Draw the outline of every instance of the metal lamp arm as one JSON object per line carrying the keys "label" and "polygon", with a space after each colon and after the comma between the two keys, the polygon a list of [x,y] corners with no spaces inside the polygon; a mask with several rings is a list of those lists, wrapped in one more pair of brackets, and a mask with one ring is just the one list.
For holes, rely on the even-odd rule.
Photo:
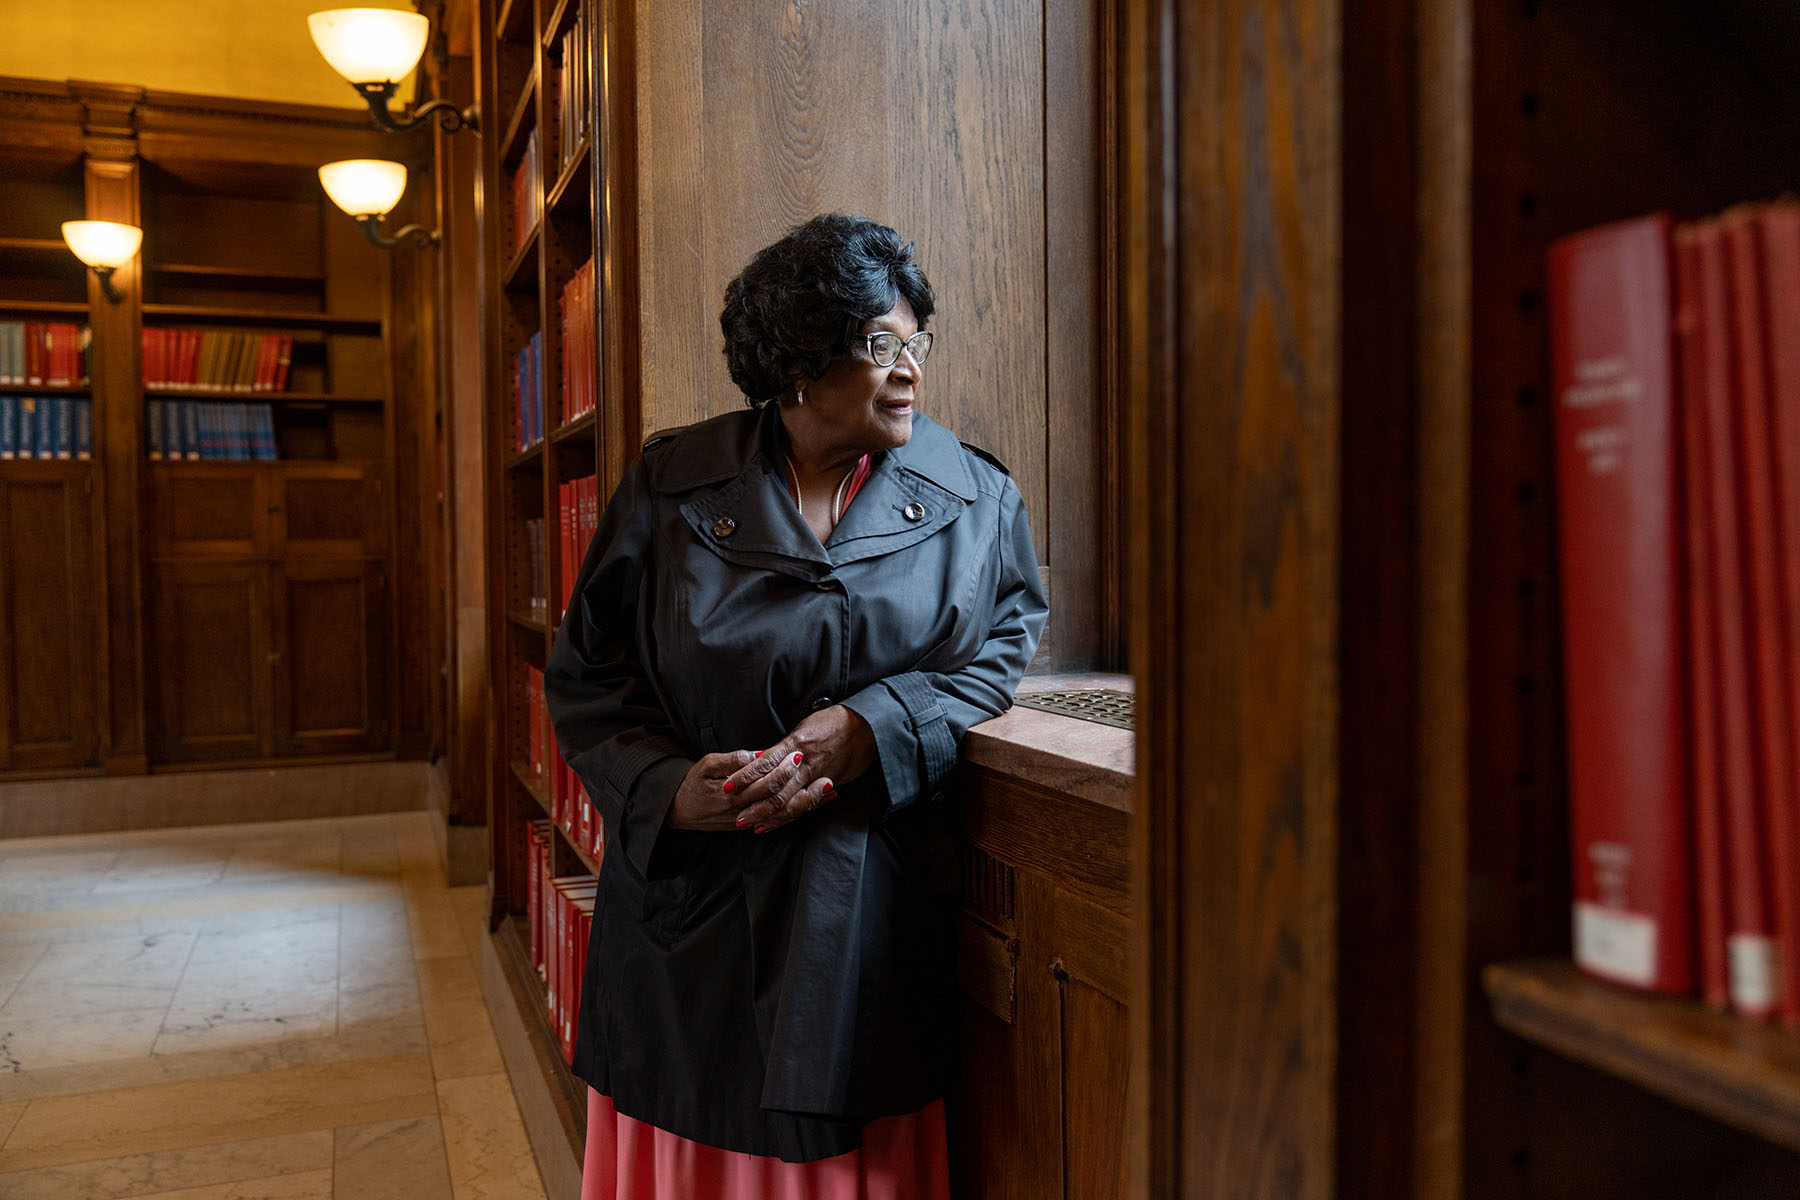
{"label": "metal lamp arm", "polygon": [[399,85],[390,81],[352,84],[363,97],[377,126],[389,132],[406,132],[424,123],[435,113],[444,132],[453,133],[465,127],[475,131],[479,129],[478,109],[474,106],[460,110],[451,102],[440,99],[430,101],[413,112],[396,117],[389,109]]}
{"label": "metal lamp arm", "polygon": [[421,248],[439,244],[439,233],[417,224],[411,224],[398,229],[391,235],[383,234],[380,225],[381,218],[373,215],[365,215],[356,218],[370,240],[375,246],[386,249],[396,248],[411,239]]}

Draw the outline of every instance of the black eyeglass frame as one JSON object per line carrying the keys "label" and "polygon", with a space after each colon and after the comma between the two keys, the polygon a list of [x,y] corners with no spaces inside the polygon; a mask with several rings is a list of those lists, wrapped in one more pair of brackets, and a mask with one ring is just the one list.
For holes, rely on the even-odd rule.
{"label": "black eyeglass frame", "polygon": [[[861,335],[867,354],[876,365],[884,368],[891,367],[898,359],[902,351],[910,353],[916,363],[922,364],[931,351],[934,338],[931,331],[921,329],[909,338],[902,339],[899,335],[890,331],[883,330]],[[893,338],[897,343],[893,354],[885,362],[875,348],[875,341],[881,338]]]}

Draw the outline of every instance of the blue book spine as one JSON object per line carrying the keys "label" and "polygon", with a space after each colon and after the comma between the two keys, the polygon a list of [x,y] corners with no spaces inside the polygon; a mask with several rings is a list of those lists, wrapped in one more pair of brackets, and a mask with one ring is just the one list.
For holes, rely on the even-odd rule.
{"label": "blue book spine", "polygon": [[50,414],[48,406],[42,398],[26,397],[24,402],[30,415],[31,435],[30,433],[31,453],[30,457],[42,459],[52,457],[51,444]]}
{"label": "blue book spine", "polygon": [[59,459],[69,459],[73,457],[74,441],[74,401],[69,398],[56,398],[53,411],[54,423],[55,457]]}
{"label": "blue book spine", "polygon": [[162,460],[165,456],[165,446],[162,410],[164,402],[152,399],[145,402],[145,444],[146,456],[152,460]]}
{"label": "blue book spine", "polygon": [[14,459],[18,453],[18,422],[19,402],[17,397],[9,396],[0,396],[0,459]]}
{"label": "blue book spine", "polygon": [[188,459],[198,459],[202,457],[199,402],[190,400],[181,402],[182,411],[181,416],[184,457]]}
{"label": "blue book spine", "polygon": [[82,460],[92,460],[92,404],[87,398],[69,401],[74,410],[74,449],[76,458]]}
{"label": "blue book spine", "polygon": [[266,461],[275,461],[278,457],[278,449],[276,440],[273,407],[264,405],[259,415],[260,431],[262,442],[262,458]]}

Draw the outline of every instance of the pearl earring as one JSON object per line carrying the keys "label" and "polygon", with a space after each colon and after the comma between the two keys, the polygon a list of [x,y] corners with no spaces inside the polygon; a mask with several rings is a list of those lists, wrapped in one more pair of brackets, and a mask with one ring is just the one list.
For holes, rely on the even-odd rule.
{"label": "pearl earring", "polygon": [[805,400],[805,391],[804,387],[796,387],[796,404],[804,404]]}

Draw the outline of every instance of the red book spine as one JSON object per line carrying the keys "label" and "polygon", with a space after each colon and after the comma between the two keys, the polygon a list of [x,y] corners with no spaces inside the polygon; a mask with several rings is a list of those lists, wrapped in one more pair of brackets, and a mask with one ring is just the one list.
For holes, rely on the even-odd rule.
{"label": "red book spine", "polygon": [[575,958],[573,904],[568,892],[564,892],[559,898],[563,937],[562,956],[563,960],[562,993],[558,1016],[558,1024],[564,1061],[573,1064],[574,1009],[575,1005],[573,979]]}
{"label": "red book spine", "polygon": [[530,947],[533,966],[541,971],[542,965],[542,948],[540,906],[542,901],[539,871],[539,859],[544,847],[542,833],[535,823],[527,823],[526,829],[529,869],[527,873],[527,912],[531,930]]}
{"label": "red book spine", "polygon": [[1709,459],[1709,506],[1716,628],[1717,699],[1726,877],[1725,916],[1731,1006],[1753,1017],[1769,1014],[1774,1001],[1773,940],[1768,913],[1769,895],[1763,853],[1749,639],[1752,619],[1738,478],[1744,453],[1735,416],[1738,375],[1733,333],[1731,273],[1723,229],[1717,220],[1696,225],[1700,329],[1705,379],[1702,399]]}
{"label": "red book spine", "polygon": [[[1775,475],[1779,570],[1790,716],[1790,746],[1800,745],[1800,204],[1788,203],[1773,205],[1762,218],[1771,335],[1769,371]],[[1795,825],[1800,825],[1800,754],[1790,754],[1789,795]],[[1800,987],[1800,951],[1783,959],[1782,967],[1787,987]],[[1790,839],[1778,851],[1787,858],[1800,854],[1800,846]]]}
{"label": "red book spine", "polygon": [[556,835],[546,820],[540,824],[545,842],[539,869],[539,905],[537,915],[540,941],[543,948],[543,961],[539,965],[539,977],[548,984],[550,949],[552,945],[552,925],[550,905],[553,849],[550,842]]}
{"label": "red book spine", "polygon": [[546,992],[547,1014],[553,1030],[559,1026],[562,970],[561,935],[562,915],[560,879],[553,877],[545,894],[545,900],[548,917],[546,959],[548,975]]}
{"label": "red book spine", "polygon": [[1722,803],[1724,772],[1719,724],[1718,625],[1709,468],[1708,430],[1704,402],[1707,369],[1700,311],[1700,252],[1695,229],[1684,225],[1675,232],[1676,307],[1675,322],[1680,369],[1681,463],[1688,628],[1690,783],[1694,805],[1697,938],[1702,996],[1707,1003],[1721,1010],[1729,1006],[1726,912],[1726,859]]}
{"label": "red book spine", "polygon": [[1670,221],[1664,213],[1563,238],[1552,246],[1548,263],[1557,481],[1574,876],[1574,950],[1576,965],[1594,974],[1645,989],[1687,994],[1695,984],[1692,913],[1691,818],[1688,811],[1675,434]]}
{"label": "red book spine", "polygon": [[1796,836],[1793,783],[1793,700],[1788,693],[1790,650],[1781,603],[1776,452],[1770,376],[1771,334],[1759,207],[1744,207],[1727,214],[1723,221],[1733,284],[1733,324],[1739,371],[1738,424],[1745,453],[1743,469],[1738,476],[1748,561],[1752,625],[1750,649],[1761,804],[1763,864],[1768,873],[1770,930],[1775,946],[1772,985],[1774,1010],[1786,1023],[1800,1025],[1800,989],[1795,986],[1795,968],[1800,965],[1800,864],[1795,858]]}

